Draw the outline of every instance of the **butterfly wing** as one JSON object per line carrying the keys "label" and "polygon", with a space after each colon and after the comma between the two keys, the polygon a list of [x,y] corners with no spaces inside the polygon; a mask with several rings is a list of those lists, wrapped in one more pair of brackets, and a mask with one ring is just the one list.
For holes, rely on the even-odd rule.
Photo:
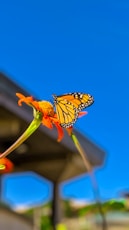
{"label": "butterfly wing", "polygon": [[68,94],[61,95],[59,96],[53,95],[54,99],[54,103],[56,110],[57,116],[60,121],[60,125],[63,127],[67,128],[73,125],[77,119],[80,111],[87,107],[91,105],[94,101],[92,96],[88,94],[78,93],[70,93]]}
{"label": "butterfly wing", "polygon": [[62,99],[62,98],[55,95],[53,95],[54,99],[54,104],[56,109],[56,113],[58,118],[60,122],[60,125],[65,128],[67,128],[73,125],[77,119],[79,112],[75,106],[69,101],[65,99]]}
{"label": "butterfly wing", "polygon": [[78,93],[68,93],[70,94],[65,94],[61,96],[58,96],[62,98],[62,100],[65,99],[69,101],[76,107],[78,111],[80,111],[89,106],[92,104],[93,104],[94,100],[92,96],[90,94]]}

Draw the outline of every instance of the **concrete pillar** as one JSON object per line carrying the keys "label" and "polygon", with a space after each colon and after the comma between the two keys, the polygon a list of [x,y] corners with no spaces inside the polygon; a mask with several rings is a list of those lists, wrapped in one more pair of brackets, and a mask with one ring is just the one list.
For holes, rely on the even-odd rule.
{"label": "concrete pillar", "polygon": [[52,218],[53,230],[56,230],[56,226],[59,222],[60,224],[61,218],[61,205],[59,193],[59,184],[56,182],[54,182],[53,185],[53,193],[52,208]]}

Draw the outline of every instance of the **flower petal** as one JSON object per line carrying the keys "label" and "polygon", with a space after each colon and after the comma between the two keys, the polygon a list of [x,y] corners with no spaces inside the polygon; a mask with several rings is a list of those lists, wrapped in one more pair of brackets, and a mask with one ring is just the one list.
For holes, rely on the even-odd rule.
{"label": "flower petal", "polygon": [[47,128],[52,129],[53,127],[51,120],[48,116],[43,116],[42,120],[42,124],[47,127]]}
{"label": "flower petal", "polygon": [[72,126],[68,128],[66,128],[66,132],[67,131],[69,136],[71,136],[71,135],[73,128]]}
{"label": "flower petal", "polygon": [[33,101],[33,97],[32,96],[28,97],[26,97],[22,94],[20,93],[16,93],[16,96],[20,98],[18,101],[18,105],[21,106],[23,101],[25,103],[28,105],[32,103]]}
{"label": "flower petal", "polygon": [[59,143],[62,139],[64,135],[63,129],[58,122],[54,122],[55,127],[56,126],[58,133],[58,138],[57,140]]}
{"label": "flower petal", "polygon": [[79,118],[83,116],[83,115],[87,115],[89,113],[86,111],[83,111],[79,112],[79,117],[78,115]]}

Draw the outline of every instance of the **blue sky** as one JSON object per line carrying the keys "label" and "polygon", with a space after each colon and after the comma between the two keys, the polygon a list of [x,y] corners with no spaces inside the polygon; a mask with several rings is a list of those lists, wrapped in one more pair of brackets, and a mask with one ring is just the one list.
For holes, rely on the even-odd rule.
{"label": "blue sky", "polygon": [[[128,170],[129,158],[129,143],[128,139],[129,121],[129,112],[128,102],[129,94],[129,2],[126,0],[101,0],[75,1],[77,0],[64,1],[24,0],[20,1],[12,0],[13,1],[5,0],[0,3],[0,29],[1,33],[0,40],[0,69],[19,85],[27,90],[30,94],[39,98],[52,101],[52,93],[59,94],[74,92],[85,92],[94,95],[95,103],[88,110],[88,115],[78,120],[75,126],[81,132],[106,150],[107,154],[105,162],[102,168],[96,170],[96,175],[102,198],[107,199],[114,197],[118,197],[120,192],[129,188],[129,174]],[[91,183],[89,177],[84,176],[63,184],[61,188],[61,193],[64,198],[78,198],[89,199],[93,198]],[[30,186],[23,201],[23,195],[15,189],[20,180],[24,187],[28,184],[27,180],[32,180],[30,173],[22,177],[26,180],[13,178],[6,179],[6,192],[3,196],[14,203],[30,202],[39,202],[39,184],[33,194],[33,198],[28,195],[32,190],[33,184],[30,192]],[[41,184],[41,191],[45,190],[44,194],[48,193]],[[45,200],[46,194],[42,199]],[[43,180],[43,183],[48,183]]]}

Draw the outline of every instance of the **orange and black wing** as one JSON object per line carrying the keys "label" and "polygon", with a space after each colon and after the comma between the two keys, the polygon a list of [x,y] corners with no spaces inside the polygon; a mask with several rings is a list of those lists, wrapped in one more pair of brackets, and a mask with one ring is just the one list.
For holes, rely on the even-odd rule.
{"label": "orange and black wing", "polygon": [[68,94],[61,95],[59,96],[53,95],[54,99],[54,103],[56,110],[57,116],[60,122],[60,125],[65,128],[67,128],[73,125],[76,121],[78,117],[80,111],[89,106],[94,102],[92,101],[94,101],[92,96],[88,94],[78,93],[70,93]]}
{"label": "orange and black wing", "polygon": [[65,128],[67,128],[73,125],[75,122],[78,116],[79,111],[77,109],[73,104],[65,99],[59,98],[58,97],[54,95],[54,104],[56,109],[56,113],[58,118],[60,122],[60,125]]}
{"label": "orange and black wing", "polygon": [[68,93],[70,94],[65,94],[57,97],[57,98],[61,98],[62,100],[66,100],[65,99],[73,104],[77,109],[78,110],[80,111],[89,106],[93,104],[94,100],[92,96],[90,94],[78,93]]}

